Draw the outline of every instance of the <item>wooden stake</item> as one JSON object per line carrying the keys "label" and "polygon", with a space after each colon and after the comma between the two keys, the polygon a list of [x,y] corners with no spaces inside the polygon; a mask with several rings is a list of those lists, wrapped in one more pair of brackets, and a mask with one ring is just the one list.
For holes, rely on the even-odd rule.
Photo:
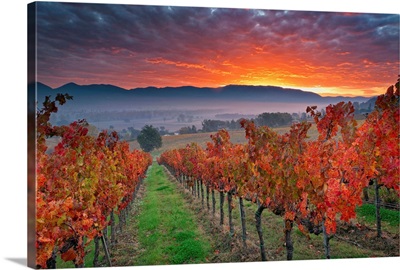
{"label": "wooden stake", "polygon": [[112,267],[110,256],[109,251],[107,247],[107,245],[103,234],[101,238],[104,249],[106,256],[107,261],[109,266]]}

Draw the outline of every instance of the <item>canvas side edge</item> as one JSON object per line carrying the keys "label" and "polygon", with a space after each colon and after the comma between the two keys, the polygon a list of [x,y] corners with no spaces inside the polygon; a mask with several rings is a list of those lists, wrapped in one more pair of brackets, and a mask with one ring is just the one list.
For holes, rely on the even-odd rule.
{"label": "canvas side edge", "polygon": [[36,44],[36,30],[37,20],[36,16],[37,2],[27,4],[27,14],[28,18],[27,23],[27,62],[28,60],[27,67],[28,67],[27,74],[27,93],[28,97],[27,100],[28,104],[27,117],[27,133],[27,148],[28,166],[27,171],[28,173],[27,178],[28,182],[27,189],[27,267],[36,268],[36,245],[35,247],[36,239],[36,77],[37,73],[36,66],[37,51]]}

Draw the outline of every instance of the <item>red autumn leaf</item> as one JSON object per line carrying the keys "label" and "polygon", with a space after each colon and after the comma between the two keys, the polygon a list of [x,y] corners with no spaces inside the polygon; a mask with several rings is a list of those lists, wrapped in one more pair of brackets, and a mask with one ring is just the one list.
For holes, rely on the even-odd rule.
{"label": "red autumn leaf", "polygon": [[76,258],[77,254],[76,253],[73,249],[74,248],[70,248],[70,249],[63,253],[61,253],[61,259],[66,262],[68,261],[72,261]]}

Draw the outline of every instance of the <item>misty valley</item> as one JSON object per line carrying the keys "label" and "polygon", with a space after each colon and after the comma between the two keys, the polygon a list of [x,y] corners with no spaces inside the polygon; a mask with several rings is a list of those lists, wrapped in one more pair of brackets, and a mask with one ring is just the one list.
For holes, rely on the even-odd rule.
{"label": "misty valley", "polygon": [[329,105],[343,100],[353,102],[358,114],[366,113],[372,109],[374,100],[363,97],[322,97],[313,93],[295,89],[286,89],[278,87],[244,86],[227,86],[219,89],[190,87],[166,88],[148,88],[127,90],[109,85],[79,85],[70,83],[55,89],[37,82],[37,101],[39,105],[46,96],[54,96],[58,93],[67,93],[73,96],[72,100],[60,108],[57,114],[52,115],[50,120],[53,125],[64,125],[79,119],[86,119],[92,127],[93,132],[109,129],[117,131],[122,139],[133,139],[145,125],[151,125],[156,128],[164,135],[215,131],[221,128],[231,130],[240,129],[239,119],[243,118],[250,119],[262,118],[261,114],[272,114],[267,117],[284,116],[285,120],[266,122],[271,126],[289,125],[294,121],[306,120],[306,106],[315,105],[322,109]]}

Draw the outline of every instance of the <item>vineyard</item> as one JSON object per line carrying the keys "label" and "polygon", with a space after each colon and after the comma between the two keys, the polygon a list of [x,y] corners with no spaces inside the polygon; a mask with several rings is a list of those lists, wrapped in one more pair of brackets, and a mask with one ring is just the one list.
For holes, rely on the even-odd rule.
{"label": "vineyard", "polygon": [[[37,256],[36,261],[38,268],[56,268],[56,257],[60,254],[62,261],[72,261],[76,267],[84,266],[85,248],[94,240],[95,246],[93,265],[97,266],[99,250],[99,241],[102,242],[110,267],[109,249],[107,242],[114,244],[116,227],[114,215],[118,215],[120,231],[123,223],[126,219],[127,209],[134,198],[145,176],[146,171],[152,162],[150,154],[135,150],[131,152],[127,143],[119,141],[116,133],[101,132],[96,138],[87,135],[88,131],[85,121],[74,122],[67,126],[58,127],[49,125],[50,114],[57,112],[56,102],[62,106],[70,96],[58,94],[54,102],[47,98],[43,104],[43,108],[37,112],[37,153],[36,242]],[[59,136],[63,139],[57,144],[52,153],[47,153],[46,137]],[[111,227],[111,240],[107,239],[107,227]]]}
{"label": "vineyard", "polygon": [[[193,208],[186,211],[196,213],[201,223],[218,217],[218,227],[227,228],[226,240],[219,237],[223,230],[209,230],[218,241],[229,242],[232,250],[235,237],[240,240],[240,256],[230,261],[272,260],[270,249],[281,250],[279,246],[272,248],[268,242],[271,235],[263,231],[263,217],[268,216],[268,221],[283,225],[279,229],[286,250],[285,259],[295,259],[294,230],[309,238],[322,234],[322,244],[325,258],[337,257],[332,252],[331,239],[338,239],[353,243],[345,234],[350,230],[363,230],[365,226],[356,222],[357,210],[366,199],[367,193],[373,191],[376,228],[373,239],[383,239],[388,236],[381,228],[381,194],[388,191],[398,199],[400,193],[399,172],[399,81],[378,98],[373,112],[360,124],[355,120],[353,104],[344,102],[328,106],[323,114],[314,106],[307,107],[307,112],[315,122],[294,123],[287,132],[278,131],[265,126],[256,126],[253,122],[243,119],[241,123],[245,136],[236,135],[233,143],[229,131],[221,130],[210,136],[210,140],[202,145],[189,141],[190,136],[176,143],[177,147],[163,152],[157,157],[157,164],[153,164],[152,155],[139,150],[131,150],[128,142],[120,141],[116,132],[103,131],[96,137],[88,135],[87,122],[83,120],[64,126],[52,126],[49,121],[52,114],[71,97],[59,93],[53,102],[48,97],[36,114],[37,124],[36,264],[38,268],[55,268],[59,261],[72,262],[75,267],[87,266],[88,248],[93,249],[90,265],[97,266],[127,265],[116,259],[123,250],[123,227],[141,241],[149,241],[150,235],[157,235],[156,229],[162,222],[158,220],[146,233],[140,231],[156,219],[155,214],[149,214],[153,208],[167,208],[165,214],[157,214],[158,219],[171,213],[180,219],[187,216],[179,200],[187,200]],[[201,254],[202,260],[189,256],[173,257],[170,262],[163,257],[156,257],[168,263],[214,262],[206,256],[210,249],[207,244],[196,242],[202,232],[195,232],[193,220],[187,218],[190,225],[176,225],[172,217],[170,231],[186,226],[192,231],[179,231],[172,237],[174,241],[183,235],[193,242],[185,248],[170,246],[166,249],[168,253]],[[46,144],[46,138],[59,136],[60,140],[51,151]],[[165,192],[151,198],[142,199],[149,192]],[[168,242],[163,232],[154,242]],[[166,202],[156,201],[171,195],[168,206],[162,207]],[[143,216],[136,213],[142,201],[147,204],[143,206]],[[134,226],[136,232],[130,232],[130,223],[141,223]],[[249,228],[249,219],[254,221],[255,228]],[[150,261],[143,255],[141,260],[140,264]],[[170,183],[162,182],[164,172]],[[182,194],[181,198],[174,198],[172,194]],[[255,241],[257,245],[257,254],[253,253]],[[220,250],[214,248],[213,254],[217,256]],[[104,255],[102,262],[99,257],[100,252]],[[388,255],[399,256],[395,252]]]}
{"label": "vineyard", "polygon": [[220,208],[220,224],[224,225],[224,197],[227,195],[229,232],[233,236],[234,230],[232,220],[233,198],[238,198],[240,208],[243,246],[246,246],[246,226],[243,207],[243,199],[257,204],[255,215],[261,259],[267,260],[261,224],[261,215],[265,209],[282,218],[288,260],[292,260],[294,251],[291,233],[295,224],[303,234],[323,234],[323,242],[326,259],[331,257],[330,242],[337,230],[338,219],[347,222],[356,217],[356,207],[362,204],[363,191],[370,185],[374,185],[375,195],[377,238],[382,237],[379,192],[381,187],[394,190],[399,195],[399,98],[399,83],[394,86],[390,86],[385,95],[379,96],[375,109],[361,126],[357,127],[352,104],[343,102],[328,106],[324,116],[313,107],[308,107],[307,112],[313,117],[319,133],[317,140],[306,140],[311,123],[304,122],[292,125],[290,132],[281,135],[266,126],[257,127],[250,121],[242,120],[241,124],[245,131],[248,142],[244,144],[232,144],[228,131],[222,130],[212,136],[205,150],[195,143],[182,148],[164,152],[158,159],[159,164],[166,166],[171,173],[177,177],[182,185],[192,190],[193,194],[201,198],[202,205],[205,201],[210,210],[210,192],[213,213],[215,212],[216,202],[215,193],[219,194]]}

